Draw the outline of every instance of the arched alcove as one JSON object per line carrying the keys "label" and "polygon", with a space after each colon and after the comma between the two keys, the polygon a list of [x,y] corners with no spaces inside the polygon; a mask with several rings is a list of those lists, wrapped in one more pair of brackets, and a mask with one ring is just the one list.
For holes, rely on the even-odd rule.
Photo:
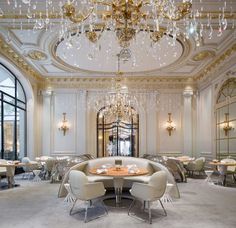
{"label": "arched alcove", "polygon": [[217,95],[216,104],[216,155],[218,159],[222,159],[226,157],[231,157],[236,158],[236,78],[229,78],[221,86]]}
{"label": "arched alcove", "polygon": [[125,107],[129,112],[129,114],[125,113],[122,114],[109,112],[109,107],[102,107],[97,114],[97,157],[112,156],[128,156],[139,157],[139,115],[133,107]]}

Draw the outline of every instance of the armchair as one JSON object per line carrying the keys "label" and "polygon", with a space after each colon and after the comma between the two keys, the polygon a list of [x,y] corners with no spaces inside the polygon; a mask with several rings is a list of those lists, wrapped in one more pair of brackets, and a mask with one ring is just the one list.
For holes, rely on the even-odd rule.
{"label": "armchair", "polygon": [[135,204],[136,200],[137,199],[138,199],[144,202],[144,210],[147,202],[148,210],[148,214],[149,218],[148,221],[151,225],[152,221],[151,202],[160,200],[159,201],[164,211],[166,217],[167,214],[165,209],[160,199],[161,199],[165,192],[167,184],[167,175],[165,171],[159,171],[157,172],[156,172],[151,176],[149,181],[148,184],[134,182],[130,191],[131,195],[135,197],[128,211],[128,215],[131,215],[131,210]]}
{"label": "armchair", "polygon": [[[92,200],[96,199],[104,195],[106,191],[102,182],[88,182],[88,178],[87,177],[83,172],[75,170],[72,170],[69,175],[69,181],[71,189],[72,195],[76,198],[74,203],[70,211],[70,215],[74,214],[72,212],[76,203],[78,199],[87,202],[85,210],[85,214],[84,221],[85,223],[88,222],[87,217],[88,207],[93,205],[92,204]],[[101,202],[103,207],[106,213],[107,214],[108,214],[107,210],[102,200]],[[94,219],[102,216],[98,216],[92,219]]]}
{"label": "armchair", "polygon": [[199,157],[201,158],[197,158],[196,160],[189,162],[187,166],[186,167],[187,171],[193,175],[196,172],[198,172],[199,176],[201,172],[204,173],[205,159],[205,157]]}

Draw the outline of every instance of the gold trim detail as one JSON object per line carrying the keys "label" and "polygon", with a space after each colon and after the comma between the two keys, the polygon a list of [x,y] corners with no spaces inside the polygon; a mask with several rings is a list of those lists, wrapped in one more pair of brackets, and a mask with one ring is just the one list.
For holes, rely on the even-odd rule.
{"label": "gold trim detail", "polygon": [[203,69],[201,73],[194,77],[195,80],[202,80],[204,78],[216,68],[223,62],[229,58],[232,54],[236,52],[236,43],[234,44],[228,49],[218,58],[212,63],[208,65],[205,69]]}
{"label": "gold trim detail", "polygon": [[203,51],[202,51],[193,56],[192,60],[198,62],[198,61],[202,61],[210,58],[215,56],[217,54],[213,51],[205,50]]}
{"label": "gold trim detail", "polygon": [[21,69],[25,71],[30,78],[42,81],[43,80],[44,82],[44,78],[29,65],[19,53],[7,44],[1,36],[0,37],[0,53],[4,56],[9,59],[21,70]]}
{"label": "gold trim detail", "polygon": [[47,58],[47,55],[43,52],[37,50],[33,50],[29,52],[28,55],[31,59],[39,61],[44,60],[48,59]]}

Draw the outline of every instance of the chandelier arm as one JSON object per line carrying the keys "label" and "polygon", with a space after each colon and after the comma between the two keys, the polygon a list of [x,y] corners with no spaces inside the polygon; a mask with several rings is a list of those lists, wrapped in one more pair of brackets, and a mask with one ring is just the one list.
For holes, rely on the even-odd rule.
{"label": "chandelier arm", "polygon": [[91,15],[94,10],[94,8],[92,8],[87,15],[84,16],[81,12],[81,14],[77,16],[75,13],[70,16],[69,19],[74,23],[80,23],[84,21]]}
{"label": "chandelier arm", "polygon": [[108,2],[103,0],[91,0],[91,3],[94,4],[102,5],[107,6],[112,6],[112,2]]}

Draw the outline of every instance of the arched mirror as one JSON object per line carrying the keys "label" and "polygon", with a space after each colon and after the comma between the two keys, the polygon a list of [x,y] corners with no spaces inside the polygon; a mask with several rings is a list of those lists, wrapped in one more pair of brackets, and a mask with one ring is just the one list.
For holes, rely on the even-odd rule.
{"label": "arched mirror", "polygon": [[97,157],[114,156],[129,156],[138,157],[139,153],[139,116],[134,108],[126,106],[120,110],[114,112],[110,106],[101,108],[97,115]]}
{"label": "arched mirror", "polygon": [[231,78],[226,80],[220,89],[217,97],[216,104],[216,154],[218,159],[222,159],[227,157],[231,157],[236,159],[236,78]]}

